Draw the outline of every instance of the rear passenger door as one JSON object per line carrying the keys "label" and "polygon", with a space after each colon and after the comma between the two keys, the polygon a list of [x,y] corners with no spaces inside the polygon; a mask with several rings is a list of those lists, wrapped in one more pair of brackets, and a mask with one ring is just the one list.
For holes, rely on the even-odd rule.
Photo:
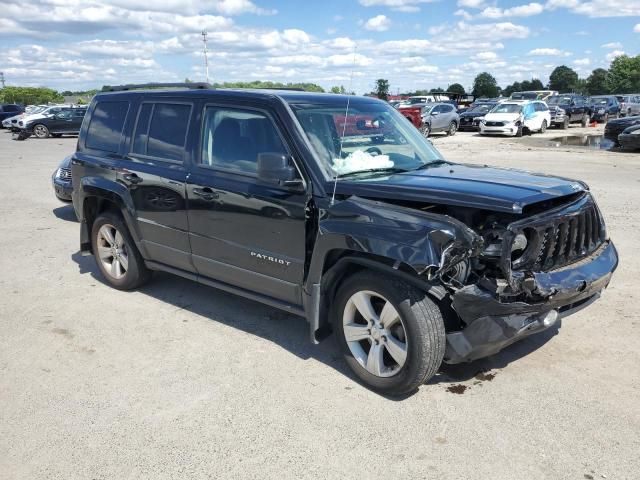
{"label": "rear passenger door", "polygon": [[274,117],[266,110],[252,108],[220,105],[206,105],[203,111],[199,155],[188,178],[189,223],[193,262],[200,275],[292,304],[300,304],[305,254],[305,210],[307,198],[304,188],[295,188],[261,183],[257,176],[257,158],[260,153],[274,153],[288,155],[292,153]]}
{"label": "rear passenger door", "polygon": [[150,260],[186,271],[194,271],[190,257],[185,189],[187,172],[185,165],[190,155],[186,148],[189,129],[194,111],[193,103],[163,98],[159,99],[146,99],[138,105],[132,116],[133,133],[128,142],[125,156],[119,164],[117,180],[128,189],[135,211],[135,219],[143,248]]}

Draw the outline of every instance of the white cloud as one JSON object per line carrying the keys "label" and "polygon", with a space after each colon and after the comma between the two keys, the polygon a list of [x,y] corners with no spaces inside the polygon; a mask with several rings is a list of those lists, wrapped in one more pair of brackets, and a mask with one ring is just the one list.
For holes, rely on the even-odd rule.
{"label": "white cloud", "polygon": [[623,48],[623,45],[619,42],[611,42],[609,43],[608,43],[601,45],[602,48],[611,49],[619,49]]}
{"label": "white cloud", "polygon": [[607,54],[605,58],[609,61],[613,61],[616,57],[623,55],[625,55],[625,52],[621,50],[615,50]]}
{"label": "white cloud", "polygon": [[572,62],[576,65],[582,66],[586,66],[590,65],[591,62],[589,58],[584,58],[580,59],[577,59]]}
{"label": "white cloud", "polygon": [[473,19],[473,17],[470,13],[463,9],[459,9],[454,12],[455,17],[456,16],[461,16],[464,20],[469,21]]}
{"label": "white cloud", "polygon": [[251,13],[261,15],[272,15],[278,12],[275,10],[269,10],[258,7],[252,2],[248,0],[219,0],[214,7],[218,12],[224,15],[237,15],[247,13]]}
{"label": "white cloud", "polygon": [[498,19],[506,17],[526,17],[540,14],[544,11],[544,7],[542,4],[533,2],[528,4],[504,9],[497,7],[486,7],[480,14],[481,17],[493,19]]}
{"label": "white cloud", "polygon": [[484,52],[480,52],[471,56],[472,59],[477,61],[486,62],[492,62],[496,60],[497,60],[498,56],[495,52],[490,51],[486,51]]}
{"label": "white cloud", "polygon": [[569,56],[572,54],[569,52],[563,51],[559,49],[553,48],[537,48],[529,51],[528,55],[533,56],[553,56],[560,57]]}
{"label": "white cloud", "polygon": [[640,33],[640,23],[639,23],[637,24],[636,24],[634,28],[634,32],[639,33]]}
{"label": "white cloud", "polygon": [[420,11],[420,4],[430,3],[435,0],[359,0],[359,2],[362,6],[369,7],[387,7],[397,11],[406,12],[416,12]]}
{"label": "white cloud", "polygon": [[609,17],[634,16],[640,16],[640,3],[636,0],[594,0],[590,1],[572,0],[548,0],[546,4],[546,9],[553,10],[559,8],[566,8],[574,13],[588,16],[592,18]]}
{"label": "white cloud", "polygon": [[480,8],[484,5],[485,1],[483,0],[458,0],[457,4],[461,7],[472,8]]}
{"label": "white cloud", "polygon": [[419,66],[408,67],[406,70],[409,72],[414,73],[430,74],[439,72],[439,67],[431,65],[421,65]]}
{"label": "white cloud", "polygon": [[389,28],[391,21],[384,15],[378,15],[367,20],[364,24],[364,29],[372,31],[385,31]]}

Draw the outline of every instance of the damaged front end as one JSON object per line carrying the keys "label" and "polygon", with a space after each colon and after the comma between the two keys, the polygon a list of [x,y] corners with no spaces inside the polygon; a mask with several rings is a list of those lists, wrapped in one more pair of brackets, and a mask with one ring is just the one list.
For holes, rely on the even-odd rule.
{"label": "damaged front end", "polygon": [[485,241],[484,253],[478,258],[471,259],[473,266],[464,284],[449,282],[451,306],[461,321],[460,329],[447,332],[446,363],[460,363],[488,356],[525,337],[549,328],[560,318],[571,314],[595,301],[607,286],[618,263],[617,250],[607,237],[602,217],[590,194],[585,191],[571,202],[551,209],[531,213],[523,219],[516,219],[505,225],[488,222],[480,228]]}

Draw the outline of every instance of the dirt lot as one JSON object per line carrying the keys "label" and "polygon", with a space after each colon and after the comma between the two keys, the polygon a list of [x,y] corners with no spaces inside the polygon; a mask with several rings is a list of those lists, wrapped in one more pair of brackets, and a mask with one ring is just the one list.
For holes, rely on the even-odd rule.
{"label": "dirt lot", "polygon": [[125,293],[106,287],[98,276],[92,259],[78,255],[78,227],[70,207],[55,200],[49,178],[60,159],[74,150],[76,139],[12,141],[10,135],[0,130],[0,253],[0,479],[316,478],[545,479],[640,479],[640,276],[640,155],[537,146],[541,137],[517,139],[483,138],[469,132],[433,140],[448,159],[527,169],[585,179],[595,193],[621,257],[621,265],[603,298],[586,310],[562,321],[559,327],[530,338],[489,359],[456,368],[446,368],[416,394],[398,402],[377,395],[356,384],[336,354],[332,340],[312,347],[304,320],[164,273],[141,291]]}

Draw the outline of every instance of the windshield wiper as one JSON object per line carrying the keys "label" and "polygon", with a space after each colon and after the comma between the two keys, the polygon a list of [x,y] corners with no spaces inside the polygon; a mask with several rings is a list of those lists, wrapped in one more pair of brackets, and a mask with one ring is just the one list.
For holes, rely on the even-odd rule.
{"label": "windshield wiper", "polygon": [[341,174],[337,175],[338,178],[344,178],[350,176],[367,173],[400,173],[409,171],[410,170],[394,167],[390,167],[386,168],[376,168],[361,170],[354,171]]}
{"label": "windshield wiper", "polygon": [[443,159],[437,159],[432,161],[431,161],[421,165],[413,169],[412,171],[423,170],[431,167],[437,165],[447,164],[451,163]]}

